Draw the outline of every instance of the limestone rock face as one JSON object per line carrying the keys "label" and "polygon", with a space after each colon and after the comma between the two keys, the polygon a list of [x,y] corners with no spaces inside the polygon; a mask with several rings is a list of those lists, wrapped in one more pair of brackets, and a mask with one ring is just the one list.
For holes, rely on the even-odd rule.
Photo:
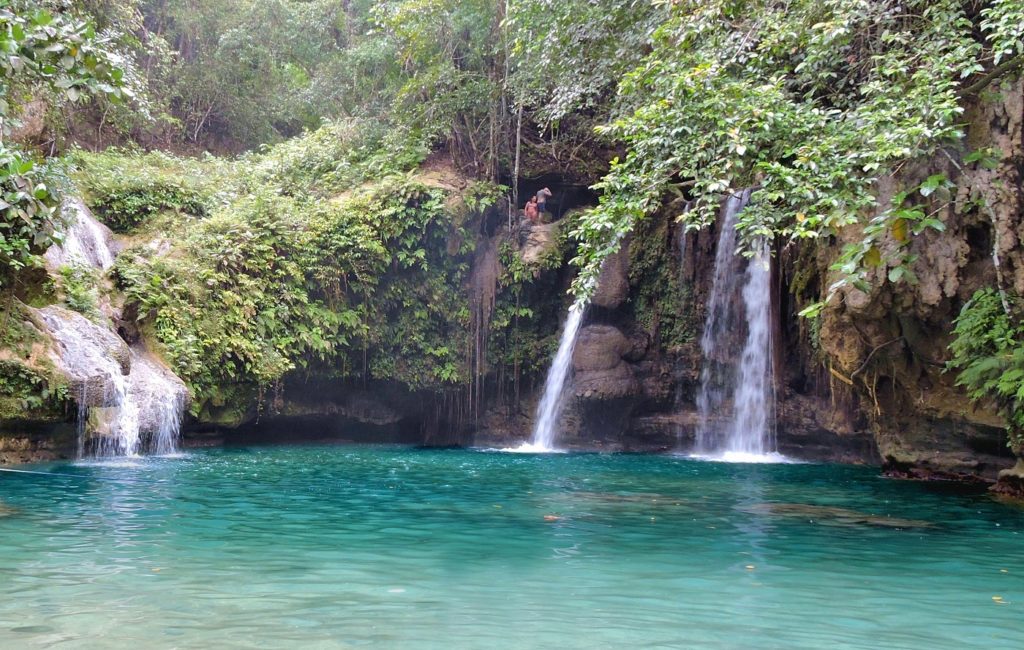
{"label": "limestone rock face", "polygon": [[[1006,444],[1005,424],[990,408],[970,402],[962,388],[955,385],[956,373],[944,371],[954,322],[962,307],[979,288],[1000,286],[1012,292],[1024,289],[1024,251],[1020,236],[1024,229],[1024,188],[1020,174],[1024,166],[1024,78],[1004,84],[999,95],[970,101],[965,107],[965,120],[969,125],[967,151],[989,148],[1001,153],[996,166],[960,164],[941,155],[909,165],[895,178],[886,178],[878,183],[879,205],[888,205],[896,192],[912,188],[930,175],[941,173],[956,183],[950,195],[931,201],[945,230],[928,230],[912,238],[907,246],[916,259],[911,265],[918,282],[887,283],[888,266],[884,263],[869,273],[866,291],[849,288],[822,315],[818,341],[831,375],[832,390],[850,394],[865,417],[864,428],[872,432],[880,458],[894,475],[995,479],[1000,470],[1014,463]],[[827,270],[840,249],[817,247],[822,290],[837,278]],[[889,235],[880,244],[884,261],[900,244]],[[858,239],[862,234],[853,228],[840,233],[840,244]]]}
{"label": "limestone rock face", "polygon": [[634,348],[630,341],[618,328],[609,325],[593,324],[581,329],[573,357],[574,374],[572,388],[582,422],[582,434],[601,440],[621,435],[633,410],[641,389],[630,364],[623,358]]}
{"label": "limestone rock face", "polygon": [[41,99],[34,99],[21,106],[20,113],[16,116],[20,124],[11,130],[10,136],[12,140],[27,144],[35,144],[45,141],[47,132],[46,123],[46,115],[48,108],[47,102]]}
{"label": "limestone rock face", "polygon": [[358,390],[346,390],[344,394],[335,396],[330,400],[311,401],[289,400],[279,414],[291,417],[326,416],[341,417],[365,424],[379,426],[394,425],[402,420],[403,414],[386,401],[380,395],[370,391]]}
{"label": "limestone rock face", "polygon": [[612,309],[619,307],[629,296],[629,241],[623,243],[619,251],[607,259],[604,264],[598,280],[597,288],[592,298],[592,303],[597,306]]}
{"label": "limestone rock face", "polygon": [[81,406],[96,407],[106,407],[117,406],[124,393],[126,378],[131,369],[131,356],[127,344],[112,331],[93,322],[76,312],[53,305],[35,311],[54,343],[50,351],[51,360],[69,382],[71,395]]}
{"label": "limestone rock face", "polygon": [[536,224],[525,226],[524,239],[521,248],[521,253],[524,263],[530,265],[539,263],[545,255],[552,251],[557,245],[558,223]]}

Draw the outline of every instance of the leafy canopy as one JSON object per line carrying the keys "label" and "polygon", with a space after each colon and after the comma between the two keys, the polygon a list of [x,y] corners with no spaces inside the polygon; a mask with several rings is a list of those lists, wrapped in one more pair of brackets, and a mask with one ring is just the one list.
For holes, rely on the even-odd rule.
{"label": "leafy canopy", "polygon": [[43,85],[72,103],[87,93],[102,93],[118,100],[124,95],[123,72],[117,65],[117,59],[105,46],[90,23],[65,14],[53,14],[36,3],[15,3],[0,0],[0,283],[6,274],[33,262],[34,255],[51,244],[59,225],[56,220],[58,197],[48,183],[47,170],[22,151],[7,147],[2,140],[12,107],[12,94]]}
{"label": "leafy canopy", "polygon": [[[683,0],[672,3],[670,17],[656,30],[652,52],[621,82],[620,99],[636,109],[605,127],[605,133],[627,145],[626,156],[613,161],[609,174],[597,185],[602,191],[601,205],[580,222],[582,272],[576,283],[577,293],[586,295],[604,260],[639,219],[659,208],[668,192],[694,199],[693,209],[680,216],[692,229],[710,225],[724,196],[747,186],[758,189],[737,223],[744,246],[761,237],[795,240],[826,236],[863,221],[876,205],[875,184],[879,178],[894,174],[901,164],[962,139],[960,93],[964,83],[1002,59],[1022,50],[1023,9],[1019,2],[992,2],[979,15],[974,4],[953,0],[796,0],[782,4],[763,0]],[[890,210],[873,232],[880,238],[902,217]],[[858,279],[856,264],[843,269],[844,278],[834,289]],[[872,247],[857,244],[862,256]],[[859,257],[854,249],[843,263]]]}

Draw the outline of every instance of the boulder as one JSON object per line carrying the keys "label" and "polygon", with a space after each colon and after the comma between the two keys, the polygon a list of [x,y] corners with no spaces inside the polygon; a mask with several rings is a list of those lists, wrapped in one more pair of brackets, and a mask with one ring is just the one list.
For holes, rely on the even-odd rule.
{"label": "boulder", "polygon": [[592,298],[592,304],[609,309],[614,309],[622,305],[629,296],[629,250],[630,242],[626,240],[615,254],[607,258],[604,263],[598,281],[597,288]]}
{"label": "boulder", "polygon": [[557,247],[558,223],[550,224],[524,224],[524,240],[520,251],[524,263],[530,265],[539,264],[543,258]]}
{"label": "boulder", "polygon": [[573,392],[584,432],[594,440],[617,440],[625,429],[640,394],[640,386],[630,365],[623,358],[633,347],[630,341],[618,328],[607,325],[588,325],[580,331],[573,357],[574,378],[573,383]]}

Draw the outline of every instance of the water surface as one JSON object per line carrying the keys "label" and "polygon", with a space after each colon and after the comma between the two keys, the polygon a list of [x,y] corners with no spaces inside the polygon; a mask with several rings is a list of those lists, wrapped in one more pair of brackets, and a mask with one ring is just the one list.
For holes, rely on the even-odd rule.
{"label": "water surface", "polygon": [[45,475],[0,473],[0,648],[581,648],[1024,648],[1024,511],[977,495],[942,493],[926,485],[879,479],[873,469],[822,465],[740,465],[658,456],[569,454],[539,455],[362,447],[272,447],[194,452],[183,457],[27,468]]}

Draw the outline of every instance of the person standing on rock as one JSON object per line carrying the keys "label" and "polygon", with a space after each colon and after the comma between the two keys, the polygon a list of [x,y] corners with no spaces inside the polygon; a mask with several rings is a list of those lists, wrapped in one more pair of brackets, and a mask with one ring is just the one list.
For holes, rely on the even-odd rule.
{"label": "person standing on rock", "polygon": [[532,196],[525,205],[524,212],[526,219],[532,224],[536,223],[539,218],[540,212],[538,208],[538,200],[536,196]]}
{"label": "person standing on rock", "polygon": [[546,210],[546,202],[548,198],[552,197],[552,192],[546,187],[537,192],[535,197],[537,205],[538,218],[542,218]]}

